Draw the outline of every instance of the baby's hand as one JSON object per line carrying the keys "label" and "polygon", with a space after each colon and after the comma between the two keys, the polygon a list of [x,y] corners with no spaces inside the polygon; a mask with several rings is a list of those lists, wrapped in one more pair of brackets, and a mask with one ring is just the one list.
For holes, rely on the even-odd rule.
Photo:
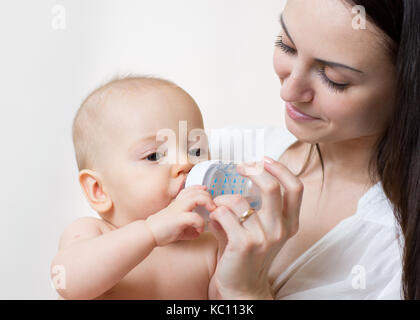
{"label": "baby's hand", "polygon": [[204,220],[199,214],[191,211],[197,206],[202,205],[206,207],[209,212],[215,210],[216,206],[209,193],[205,190],[205,186],[194,185],[186,188],[181,191],[173,202],[165,208],[147,218],[146,223],[153,235],[158,246],[164,246],[178,240],[190,240],[196,238],[204,229]]}

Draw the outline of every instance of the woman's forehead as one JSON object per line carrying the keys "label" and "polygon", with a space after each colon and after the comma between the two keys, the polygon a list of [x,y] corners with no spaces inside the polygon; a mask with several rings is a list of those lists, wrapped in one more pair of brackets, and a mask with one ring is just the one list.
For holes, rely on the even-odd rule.
{"label": "woman's forehead", "polygon": [[351,5],[344,5],[345,1],[337,0],[313,0],[309,1],[301,0],[289,0],[281,16],[288,33],[300,54],[316,59],[328,61],[332,61],[350,66],[358,70],[367,71],[375,64],[382,63],[387,56],[387,52],[383,42],[381,32],[374,25],[367,21],[364,29],[354,27],[360,25],[354,22],[361,18],[352,12]]}

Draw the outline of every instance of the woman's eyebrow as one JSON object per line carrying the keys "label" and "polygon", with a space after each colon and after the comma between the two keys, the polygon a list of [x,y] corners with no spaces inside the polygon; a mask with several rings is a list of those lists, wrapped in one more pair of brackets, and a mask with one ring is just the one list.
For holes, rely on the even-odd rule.
{"label": "woman's eyebrow", "polygon": [[281,25],[287,36],[294,46],[295,46],[294,42],[293,42],[292,38],[289,33],[287,27],[285,25],[283,18],[283,12],[280,16],[280,21]]}
{"label": "woman's eyebrow", "polygon": [[[364,72],[354,68],[340,63],[323,60],[324,59],[315,58],[314,60],[320,63],[322,63],[328,66],[333,67],[338,67],[343,68],[359,73],[363,74]],[[280,22],[283,29],[287,36],[294,46],[296,46],[293,41],[292,37],[291,37],[285,24],[283,18],[283,14],[281,14],[280,17]]]}

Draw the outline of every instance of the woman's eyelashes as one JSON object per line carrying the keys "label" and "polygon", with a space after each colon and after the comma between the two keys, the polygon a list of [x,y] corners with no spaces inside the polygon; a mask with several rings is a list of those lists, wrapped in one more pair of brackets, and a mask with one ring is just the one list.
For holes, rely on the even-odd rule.
{"label": "woman's eyelashes", "polygon": [[326,76],[325,71],[325,67],[321,67],[323,68],[317,70],[317,72],[321,77],[325,84],[334,91],[337,92],[341,92],[345,91],[348,86],[348,84],[339,84],[332,81]]}
{"label": "woman's eyelashes", "polygon": [[281,50],[288,54],[295,54],[296,52],[296,50],[284,44],[282,39],[282,35],[278,35],[277,38],[277,40],[275,42],[275,46],[280,47]]}
{"label": "woman's eyelashes", "polygon": [[[348,84],[340,84],[332,81],[326,76],[325,71],[325,67],[321,67],[323,68],[317,70],[317,72],[321,77],[322,81],[331,89],[335,92],[342,92],[346,90],[348,86]],[[277,36],[277,40],[275,42],[275,46],[280,48],[283,52],[290,55],[294,55],[296,54],[296,50],[284,44],[282,39],[282,35],[278,35],[280,36]]]}

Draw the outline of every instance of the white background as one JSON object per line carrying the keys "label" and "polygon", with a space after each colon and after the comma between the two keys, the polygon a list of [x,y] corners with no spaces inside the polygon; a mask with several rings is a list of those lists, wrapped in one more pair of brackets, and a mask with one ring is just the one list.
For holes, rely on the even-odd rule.
{"label": "white background", "polygon": [[[0,258],[0,299],[55,299],[49,280],[49,265],[56,251],[60,234],[71,221],[83,215],[97,216],[88,206],[79,187],[71,137],[71,123],[75,113],[83,98],[93,89],[118,74],[137,73],[165,77],[177,83],[193,96],[202,110],[206,130],[232,124],[283,125],[284,105],[280,98],[280,84],[271,64],[275,38],[279,28],[278,17],[285,4],[283,0],[132,0],[63,0],[59,1],[5,0],[0,3],[0,56],[1,124],[0,129],[2,174],[0,180],[1,205]],[[56,4],[64,6],[66,17],[66,29],[54,29],[51,24],[56,16],[52,10]]]}

